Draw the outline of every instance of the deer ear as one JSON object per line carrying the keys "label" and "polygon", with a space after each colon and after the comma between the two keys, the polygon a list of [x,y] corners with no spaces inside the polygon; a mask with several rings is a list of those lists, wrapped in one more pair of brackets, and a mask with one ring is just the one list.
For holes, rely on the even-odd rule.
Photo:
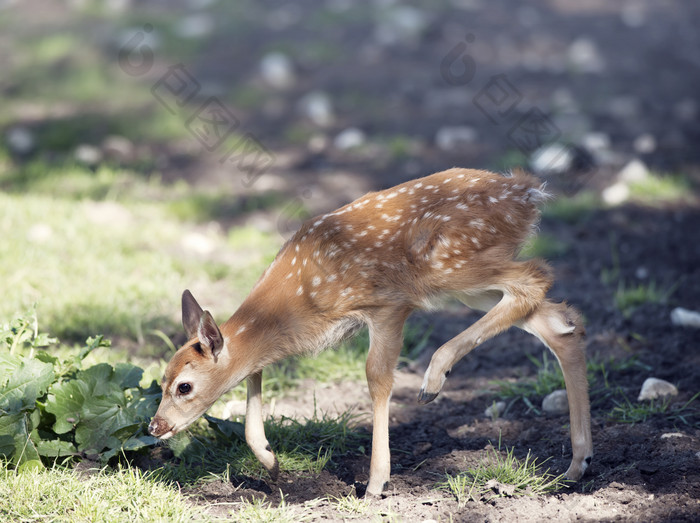
{"label": "deer ear", "polygon": [[197,334],[201,319],[204,313],[203,309],[199,305],[189,290],[184,290],[182,297],[182,320],[183,326],[188,337],[190,339],[194,338]]}
{"label": "deer ear", "polygon": [[197,333],[200,344],[206,347],[210,350],[215,362],[224,345],[223,337],[211,314],[206,310],[201,317]]}

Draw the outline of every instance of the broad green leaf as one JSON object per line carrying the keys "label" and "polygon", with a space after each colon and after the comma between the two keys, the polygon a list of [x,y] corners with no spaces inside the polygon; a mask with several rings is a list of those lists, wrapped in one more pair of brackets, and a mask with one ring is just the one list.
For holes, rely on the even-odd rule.
{"label": "broad green leaf", "polygon": [[17,469],[18,473],[34,472],[42,470],[45,468],[43,464],[40,460],[28,460],[21,464]]}
{"label": "broad green leaf", "polygon": [[23,361],[17,369],[11,373],[8,380],[0,389],[0,412],[13,413],[34,408],[37,399],[45,393],[54,378],[53,366],[33,359]]}
{"label": "broad green leaf", "polygon": [[106,363],[100,363],[79,372],[76,379],[84,381],[88,384],[92,395],[102,395],[109,394],[115,389],[115,385],[112,380],[113,378],[114,370],[110,364]]}
{"label": "broad green leaf", "polygon": [[22,362],[22,359],[18,356],[13,355],[8,352],[0,351],[0,385],[6,382],[9,377],[18,369]]}
{"label": "broad green leaf", "polygon": [[87,397],[91,396],[91,390],[86,382],[79,380],[65,381],[67,382],[56,383],[50,387],[45,409],[49,413],[53,414],[56,418],[53,429],[57,434],[63,434],[73,430],[81,418],[83,411],[83,406]]}
{"label": "broad green leaf", "polygon": [[13,455],[15,450],[15,441],[14,437],[10,435],[5,434],[0,436],[0,456],[8,456],[8,457]]}
{"label": "broad green leaf", "polygon": [[205,418],[208,423],[218,434],[226,439],[231,439],[234,435],[242,440],[245,440],[245,427],[242,423],[225,420],[206,415]]}
{"label": "broad green leaf", "polygon": [[35,446],[30,437],[31,427],[29,417],[26,413],[19,413],[17,414],[0,416],[0,436],[3,448],[8,450],[9,446],[8,436],[12,438],[14,442],[14,447],[10,453],[6,453],[13,463],[18,464],[35,459],[39,459],[39,455]]}
{"label": "broad green leaf", "polygon": [[36,445],[38,453],[42,456],[51,457],[59,457],[72,455],[76,453],[75,446],[69,442],[56,439],[57,440],[39,440]]}
{"label": "broad green leaf", "polygon": [[118,363],[114,370],[114,381],[117,382],[122,389],[135,388],[139,386],[143,373],[143,369],[140,368],[129,363]]}

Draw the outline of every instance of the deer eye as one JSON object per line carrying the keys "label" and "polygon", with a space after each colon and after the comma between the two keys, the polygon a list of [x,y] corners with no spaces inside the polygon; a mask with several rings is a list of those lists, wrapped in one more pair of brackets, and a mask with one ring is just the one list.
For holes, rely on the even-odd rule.
{"label": "deer eye", "polygon": [[179,394],[183,395],[187,395],[191,392],[192,388],[191,384],[187,383],[182,383],[178,385],[178,390]]}

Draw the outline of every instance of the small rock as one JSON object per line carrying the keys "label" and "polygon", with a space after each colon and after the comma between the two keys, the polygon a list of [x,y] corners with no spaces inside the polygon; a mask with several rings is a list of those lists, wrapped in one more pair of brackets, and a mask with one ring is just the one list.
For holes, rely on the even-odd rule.
{"label": "small rock", "polygon": [[299,110],[315,124],[321,127],[326,127],[330,125],[334,122],[334,117],[332,103],[327,93],[316,91],[304,96],[299,103]]}
{"label": "small rock", "polygon": [[566,390],[555,390],[544,398],[542,402],[542,408],[545,414],[555,416],[565,414],[569,412],[568,399]]}
{"label": "small rock", "polygon": [[348,128],[337,135],[334,141],[334,147],[341,150],[346,150],[361,146],[365,143],[366,139],[364,132],[357,128]]}
{"label": "small rock", "polygon": [[636,278],[642,280],[647,279],[649,276],[649,271],[646,267],[642,266],[641,266],[636,269],[635,274]]}
{"label": "small rock", "polygon": [[24,127],[12,127],[6,134],[6,142],[11,152],[16,154],[23,155],[30,153],[35,147],[35,139],[33,133],[28,129]]}
{"label": "small rock", "polygon": [[101,150],[97,147],[87,144],[82,144],[77,146],[74,152],[74,157],[76,161],[90,167],[93,167],[99,164],[102,160],[103,156]]}
{"label": "small rock", "polygon": [[587,38],[582,37],[575,40],[568,49],[568,58],[572,65],[579,71],[589,73],[601,73],[605,67],[604,61],[595,42]]}
{"label": "small rock", "polygon": [[700,328],[700,312],[690,310],[679,307],[671,311],[671,321],[673,325],[687,327]]}
{"label": "small rock", "polygon": [[401,5],[389,8],[375,28],[375,35],[377,42],[383,45],[391,45],[403,42],[407,43],[418,40],[428,25],[428,19],[426,13],[419,9],[411,6]]}
{"label": "small rock", "polygon": [[620,14],[621,20],[627,27],[636,28],[642,26],[646,21],[646,14],[643,6],[636,3],[627,3],[621,7]]}
{"label": "small rock", "polygon": [[196,13],[183,18],[175,24],[174,31],[177,36],[188,39],[198,39],[210,34],[215,30],[215,21],[212,15],[208,13]]}
{"label": "small rock", "polygon": [[106,137],[101,146],[103,152],[106,157],[112,160],[122,163],[128,163],[134,159],[134,146],[132,142],[123,136],[111,135]]}
{"label": "small rock", "polygon": [[627,184],[620,181],[610,186],[603,190],[601,195],[604,202],[608,205],[614,206],[625,202],[630,196],[630,190]]}
{"label": "small rock", "polygon": [[648,179],[650,175],[649,171],[645,163],[638,159],[633,159],[624,166],[619,172],[617,176],[617,179],[623,182],[628,183],[642,182]]}
{"label": "small rock", "polygon": [[587,132],[582,138],[581,143],[588,151],[595,152],[601,150],[609,150],[611,146],[611,141],[609,135],[605,133],[601,132]]}
{"label": "small rock", "polygon": [[547,144],[542,146],[533,152],[529,161],[531,167],[536,173],[541,175],[554,174],[562,174],[570,170],[574,164],[575,156],[573,148],[561,143],[554,143]]}
{"label": "small rock", "polygon": [[569,413],[568,398],[566,390],[555,390],[544,398],[542,402],[542,408],[545,414],[554,416]]}
{"label": "small rock", "polygon": [[494,402],[492,405],[485,409],[484,414],[486,417],[493,418],[498,418],[506,410],[506,404],[503,400],[498,402]]}
{"label": "small rock", "polygon": [[436,146],[443,151],[448,151],[459,150],[463,145],[474,143],[478,137],[476,130],[467,126],[451,126],[449,127],[443,127],[438,130],[435,140]]}
{"label": "small rock", "polygon": [[293,65],[291,61],[285,54],[278,52],[272,52],[265,55],[260,62],[260,69],[263,79],[271,86],[278,89],[285,89],[291,87],[295,82],[295,77]]}
{"label": "small rock", "polygon": [[656,149],[657,143],[655,137],[649,133],[645,133],[637,137],[633,142],[633,146],[636,151],[641,154],[648,154],[653,153]]}
{"label": "small rock", "polygon": [[673,432],[675,433],[665,433],[661,435],[661,439],[680,438],[684,437],[688,437],[688,436],[682,433],[678,432]]}
{"label": "small rock", "polygon": [[664,380],[651,377],[646,379],[642,386],[640,393],[638,397],[638,401],[651,400],[657,398],[671,396],[676,396],[678,393],[678,389],[672,384]]}

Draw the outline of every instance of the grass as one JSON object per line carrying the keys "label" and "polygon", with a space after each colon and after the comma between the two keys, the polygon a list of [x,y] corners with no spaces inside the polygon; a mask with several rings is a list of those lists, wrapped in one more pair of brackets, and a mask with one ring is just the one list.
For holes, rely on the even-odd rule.
{"label": "grass", "polygon": [[82,474],[59,467],[48,469],[26,469],[21,472],[12,469],[3,463],[0,467],[0,519],[7,521],[125,521],[189,521],[202,518],[202,510],[182,496],[177,486],[159,479],[157,473],[146,473],[134,468],[124,468],[115,471],[103,470],[89,474]]}
{"label": "grass", "polygon": [[[356,453],[363,454],[369,442],[369,437],[355,428],[355,416],[349,411],[337,417],[326,415],[314,415],[311,419],[300,420],[283,417],[268,419],[265,423],[265,432],[269,442],[278,459],[281,471],[292,472],[298,474],[318,474],[326,467],[333,464],[343,455]],[[205,429],[203,423],[187,432],[173,438],[169,445],[179,460],[163,465],[163,477],[181,484],[195,484],[203,481],[218,480],[230,481],[231,476],[246,476],[258,479],[264,477],[267,473],[245,442],[242,423],[209,418],[209,423],[215,430]]]}
{"label": "grass", "polygon": [[559,196],[546,204],[543,210],[543,217],[555,219],[570,224],[575,224],[583,222],[596,210],[601,207],[601,202],[599,197],[594,191],[582,191],[570,197]]}
{"label": "grass", "polygon": [[526,258],[533,258],[538,257],[551,259],[562,256],[567,253],[570,247],[568,243],[562,241],[551,235],[543,234],[539,234],[529,238],[521,249],[520,256]]}
{"label": "grass", "polygon": [[645,422],[652,417],[661,417],[674,423],[682,423],[689,426],[700,427],[700,410],[691,406],[700,396],[699,391],[686,402],[682,404],[672,402],[670,398],[659,399],[643,402],[632,402],[623,394],[623,399],[614,401],[615,405],[609,414],[609,418],[615,422],[632,424]]}
{"label": "grass", "polygon": [[[556,390],[565,389],[565,383],[561,369],[556,360],[550,356],[549,351],[543,351],[541,361],[528,353],[527,357],[535,366],[537,372],[534,378],[511,381],[499,380],[492,383],[497,387],[495,395],[500,398],[512,400],[511,404],[521,399],[529,409],[539,415],[541,411],[535,404],[545,396]],[[594,407],[605,403],[619,392],[611,386],[611,375],[641,369],[647,370],[651,369],[639,361],[634,357],[621,359],[611,357],[605,360],[594,358],[587,358],[587,373],[591,403]]]}
{"label": "grass", "polygon": [[365,515],[370,508],[370,501],[366,499],[361,499],[352,494],[346,496],[336,497],[331,496],[328,499],[337,511],[343,514],[345,518],[361,517]]}
{"label": "grass", "polygon": [[687,177],[680,175],[665,175],[651,174],[642,180],[636,181],[629,184],[631,198],[636,201],[649,205],[656,205],[670,202],[685,201],[692,201],[693,197],[693,193],[691,183]]}
{"label": "grass", "polygon": [[310,519],[310,514],[302,515],[295,508],[287,505],[283,495],[280,502],[276,507],[270,502],[263,499],[244,500],[240,503],[233,504],[233,508],[230,513],[231,517],[235,518],[235,521],[243,523],[294,523],[306,521]]}
{"label": "grass", "polygon": [[452,493],[461,507],[470,501],[488,501],[500,497],[537,496],[556,491],[566,485],[563,475],[559,476],[554,476],[548,473],[549,468],[543,472],[540,464],[528,454],[524,460],[519,460],[515,457],[513,448],[501,452],[500,443],[498,449],[492,447],[478,465],[456,475],[447,475],[446,480],[438,484],[437,489]]}
{"label": "grass", "polygon": [[646,304],[665,304],[678,286],[678,284],[667,287],[659,286],[653,279],[647,283],[629,284],[622,280],[620,280],[614,295],[615,304],[625,317],[629,317],[637,307]]}

